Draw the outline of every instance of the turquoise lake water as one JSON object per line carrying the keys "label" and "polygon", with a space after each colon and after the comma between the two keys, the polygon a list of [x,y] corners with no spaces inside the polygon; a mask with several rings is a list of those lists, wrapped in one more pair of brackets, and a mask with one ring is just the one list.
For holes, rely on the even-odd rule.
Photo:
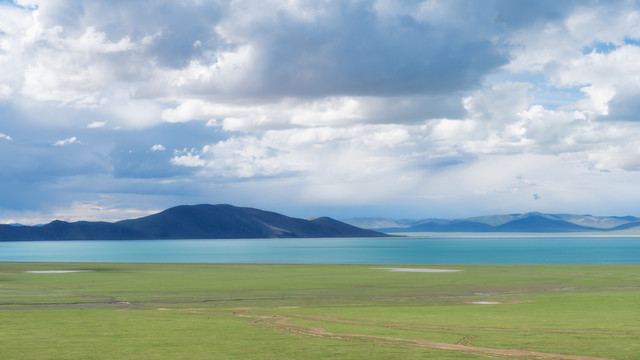
{"label": "turquoise lake water", "polygon": [[546,236],[524,237],[470,237],[355,238],[307,239],[189,240],[99,241],[58,241],[0,242],[0,261],[87,262],[149,262],[172,263],[283,263],[336,264],[640,264],[640,237],[558,237]]}

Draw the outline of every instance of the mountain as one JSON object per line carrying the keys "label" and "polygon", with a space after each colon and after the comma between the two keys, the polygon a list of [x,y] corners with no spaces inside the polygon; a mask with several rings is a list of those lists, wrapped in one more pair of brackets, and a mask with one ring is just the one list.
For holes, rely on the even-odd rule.
{"label": "mountain", "polygon": [[417,222],[419,220],[411,219],[405,219],[397,220],[388,218],[376,217],[356,217],[340,220],[346,223],[358,227],[368,229],[396,228],[408,227]]}
{"label": "mountain", "polygon": [[171,208],[156,214],[140,218],[119,221],[114,223],[81,221],[71,223],[57,220],[43,226],[22,226],[0,225],[0,241],[35,240],[121,240],[154,239],[226,239],[249,238],[310,238],[333,237],[380,237],[389,235],[374,231],[362,229],[327,217],[316,218],[308,220],[290,217],[276,213],[250,208],[227,205],[214,205],[202,204],[190,206],[184,205]]}
{"label": "mountain", "polygon": [[640,218],[629,216],[620,217],[616,216],[602,216],[563,214],[547,214],[536,212],[529,213],[480,216],[458,219],[432,219],[398,220],[382,218],[361,218],[347,219],[343,221],[351,224],[358,223],[361,227],[384,232],[522,232],[547,233],[572,232],[614,231],[640,228]]}
{"label": "mountain", "polygon": [[457,219],[458,220],[445,221],[437,219],[430,219],[416,223],[404,230],[410,232],[484,232],[491,231],[492,226],[487,224]]}
{"label": "mountain", "polygon": [[566,221],[553,219],[540,215],[533,215],[527,217],[511,221],[498,226],[493,227],[495,231],[504,232],[576,232],[597,230],[599,229],[574,224]]}
{"label": "mountain", "polygon": [[[606,229],[611,229],[617,226],[636,221],[640,221],[640,219],[632,216],[623,217],[609,216],[576,215],[574,214],[547,214],[536,212],[521,214],[516,214],[494,215],[474,217],[464,219],[469,221],[485,223],[494,226],[499,226],[514,221],[526,219],[532,217],[540,217],[569,223],[589,228]],[[580,231],[585,229],[580,229]]]}
{"label": "mountain", "polygon": [[640,227],[640,221],[634,221],[636,222],[631,222],[621,225],[615,227],[610,230],[624,230]]}

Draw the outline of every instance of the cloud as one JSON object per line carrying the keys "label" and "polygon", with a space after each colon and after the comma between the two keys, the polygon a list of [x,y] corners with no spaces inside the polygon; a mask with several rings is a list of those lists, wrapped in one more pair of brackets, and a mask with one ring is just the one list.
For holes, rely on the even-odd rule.
{"label": "cloud", "polygon": [[[171,179],[189,172],[169,165],[171,155],[165,153],[165,151],[158,150],[154,150],[150,147],[143,148],[137,147],[132,148],[127,145],[123,144],[117,146],[110,151],[108,156],[113,167],[112,175],[116,178],[121,179]],[[137,146],[133,143],[132,146]]]}
{"label": "cloud", "polygon": [[[0,76],[3,96],[15,101],[16,105],[22,105],[25,98],[50,104],[54,107],[59,106],[74,108],[101,109],[127,127],[146,126],[160,119],[156,116],[150,121],[149,111],[154,105],[146,104],[144,100],[134,98],[132,94],[137,82],[142,79],[152,60],[142,55],[154,36],[143,31],[141,36],[128,33],[117,34],[114,28],[97,21],[106,15],[106,4],[68,6],[63,2],[48,2],[22,8],[0,3],[0,33],[2,34],[0,64],[5,70]],[[75,15],[70,17],[70,8],[74,9]],[[49,117],[50,122],[60,121],[53,117]]]}
{"label": "cloud", "polygon": [[[428,199],[448,199],[462,206],[464,196],[471,196],[480,204],[483,199],[498,197],[502,199],[495,205],[506,207],[512,194],[517,193],[519,199],[512,208],[533,206],[532,199],[550,208],[579,195],[576,191],[570,190],[571,197],[560,194],[570,183],[564,176],[586,179],[586,175],[605,170],[624,171],[637,170],[637,141],[633,137],[640,129],[639,125],[631,123],[599,123],[590,111],[549,109],[535,103],[528,93],[533,84],[505,82],[478,89],[463,100],[469,117],[461,119],[440,119],[410,124],[377,124],[360,125],[346,121],[335,121],[332,126],[313,126],[255,131],[260,125],[237,127],[245,132],[205,146],[198,150],[193,149],[174,156],[172,164],[197,166],[199,170],[193,175],[195,179],[206,179],[219,183],[255,181],[271,178],[289,181],[303,199],[316,203],[361,203],[387,201],[393,197],[407,199],[413,194]],[[547,169],[556,175],[540,176]],[[630,145],[612,148],[615,143]],[[591,189],[586,180],[580,185]],[[533,199],[531,193],[544,195]]]}
{"label": "cloud", "polygon": [[[434,30],[426,18],[403,22],[378,14],[372,2],[347,4],[331,2],[320,7],[313,4],[290,5],[281,3],[246,2],[223,5],[207,4],[169,5],[171,18],[158,11],[154,17],[135,15],[158,9],[123,3],[107,4],[95,3],[77,7],[74,17],[65,16],[64,5],[49,3],[23,9],[3,7],[5,13],[11,12],[15,21],[2,30],[17,41],[11,44],[7,64],[25,74],[21,94],[43,101],[57,101],[70,106],[100,107],[108,100],[109,88],[116,82],[138,83],[136,92],[143,95],[156,93],[192,95],[205,93],[225,97],[263,98],[350,94],[361,96],[403,92],[407,94],[465,89],[478,84],[482,75],[507,61],[490,42],[476,38],[467,40],[463,35],[469,33],[463,25],[446,28],[446,35]],[[126,25],[118,29],[105,19],[116,15]],[[351,45],[365,33],[371,40],[356,47]],[[449,35],[458,41],[444,42],[439,40]],[[456,63],[456,71],[448,70],[452,60]],[[278,31],[263,31],[266,27]],[[393,37],[402,32],[403,38]]]}
{"label": "cloud", "polygon": [[93,129],[96,128],[100,128],[104,127],[107,123],[106,121],[96,121],[89,123],[87,126],[87,128]]}
{"label": "cloud", "polygon": [[32,211],[9,213],[5,216],[15,216],[3,223],[19,223],[25,225],[34,225],[45,224],[55,220],[60,220],[72,222],[79,221],[108,221],[113,222],[125,219],[137,218],[153,214],[163,209],[157,209],[143,210],[125,207],[121,208],[114,206],[114,198],[107,195],[102,195],[96,200],[73,201],[68,207],[55,207],[48,213],[44,211]]}
{"label": "cloud", "polygon": [[8,98],[13,92],[13,90],[9,85],[5,84],[0,84],[0,99],[4,98]]}
{"label": "cloud", "polygon": [[[125,2],[84,4],[74,7],[73,17],[64,3],[41,3],[20,8],[9,6],[0,8],[8,21],[1,30],[12,40],[5,46],[8,54],[0,65],[8,69],[6,83],[27,98],[78,108],[103,109],[123,127],[149,127],[157,124],[164,100],[170,99],[178,106],[161,113],[165,121],[185,121],[209,115],[205,120],[231,118],[224,126],[231,131],[256,125],[270,129],[302,122],[328,125],[327,121],[340,121],[343,114],[363,120],[373,114],[372,122],[389,122],[393,119],[421,120],[428,118],[461,115],[460,92],[478,86],[485,75],[506,63],[507,58],[496,42],[486,41],[491,36],[479,36],[479,30],[469,31],[469,23],[482,27],[487,34],[500,30],[487,21],[491,14],[480,11],[459,15],[452,6],[444,6],[441,14],[422,5],[407,5],[399,13],[397,7],[368,1],[349,3],[331,1],[325,4],[244,1],[239,3],[150,5],[144,6]],[[363,105],[361,110],[321,108],[323,103],[333,105],[356,103]],[[109,18],[116,18],[123,26],[115,27]],[[445,23],[441,19],[444,13],[453,18]],[[405,96],[398,101],[385,98],[389,96]],[[292,111],[283,110],[289,105],[297,107]],[[211,99],[204,104],[202,97]]]}
{"label": "cloud", "polygon": [[638,43],[629,39],[640,39],[639,10],[634,2],[616,2],[615,5],[594,7],[584,6],[576,8],[554,21],[542,22],[531,27],[520,28],[508,37],[509,41],[515,45],[512,52],[513,59],[506,67],[509,71],[543,73],[548,79],[548,85],[567,89],[576,88],[583,92],[584,98],[574,102],[565,104],[565,108],[582,110],[614,120],[637,120],[633,107],[628,106],[630,100],[640,93],[640,84],[638,80],[640,51]]}
{"label": "cloud", "polygon": [[0,133],[0,139],[5,139],[9,141],[12,141],[13,140],[10,136],[3,133]]}
{"label": "cloud", "polygon": [[[102,148],[103,156],[111,162],[113,176],[119,179],[130,179],[134,182],[142,181],[139,179],[154,179],[172,181],[191,176],[198,168],[193,168],[171,165],[170,159],[177,154],[167,149],[200,148],[205,145],[223,137],[219,130],[205,127],[205,123],[197,122],[189,123],[162,123],[156,127],[136,129],[124,129],[106,132],[98,132],[92,131],[82,135],[92,147]],[[166,150],[159,150],[161,145]]]}
{"label": "cloud", "polygon": [[400,155],[406,150],[415,148],[417,136],[411,134],[412,128],[398,125],[368,125],[339,128],[321,127],[304,129],[270,130],[260,136],[248,134],[234,137],[205,146],[200,150],[184,150],[177,153],[171,161],[175,165],[203,167],[195,176],[214,179],[222,182],[267,177],[311,179],[333,181],[332,178],[356,182],[371,176],[379,176],[395,170],[400,171],[413,161],[413,157]]}
{"label": "cloud", "polygon": [[584,1],[574,0],[570,0],[559,2],[552,0],[542,0],[534,2],[519,3],[508,0],[499,0],[491,2],[497,12],[496,21],[505,24],[511,29],[517,30],[524,28],[529,28],[538,24],[551,23],[562,20],[578,8],[584,5]]}
{"label": "cloud", "polygon": [[374,97],[358,97],[346,96],[311,99],[284,99],[277,102],[253,104],[215,103],[197,99],[185,100],[174,108],[165,109],[162,113],[162,119],[167,122],[178,123],[196,120],[207,120],[209,126],[222,128],[227,131],[257,131],[295,127],[314,127],[355,124],[360,123],[418,123],[426,119],[461,116],[465,113],[462,100],[458,97],[432,95],[418,95],[388,98]]}
{"label": "cloud", "polygon": [[187,150],[185,149],[181,151],[175,151],[175,156],[171,158],[170,162],[174,165],[188,167],[202,167],[206,165],[206,161],[202,159],[195,149]]}
{"label": "cloud", "polygon": [[425,93],[433,94],[463,90],[476,86],[485,74],[505,64],[507,60],[494,43],[483,38],[470,36],[462,22],[457,25],[437,29],[426,19],[407,17],[379,16],[373,2],[327,2],[320,7],[312,3],[301,3],[294,6],[279,2],[243,2],[231,3],[225,17],[216,26],[217,37],[227,44],[224,48],[209,48],[212,58],[194,59],[185,67],[158,78],[159,83],[170,85],[145,90],[152,94],[163,88],[166,94],[185,95],[208,95],[223,99],[243,97],[247,98],[322,97],[334,95],[371,96]]}
{"label": "cloud", "polygon": [[60,27],[55,27],[50,29],[46,29],[31,46],[22,51],[33,52],[34,59],[28,62],[24,70],[24,82],[20,93],[41,101],[54,101],[79,107],[99,107],[108,101],[104,93],[113,81],[125,80],[125,74],[111,58],[119,53],[134,50],[136,46],[126,37],[114,42],[107,41],[105,34],[92,27],[86,28],[82,34],[75,36],[67,33]]}
{"label": "cloud", "polygon": [[75,143],[79,143],[78,139],[75,137],[71,137],[66,139],[56,141],[53,145],[54,146],[66,146]]}
{"label": "cloud", "polygon": [[[640,171],[640,142],[631,135],[622,133],[615,137],[622,139],[618,144],[613,141],[604,146],[604,144],[593,149],[588,152],[588,163],[595,169],[603,171],[617,170],[630,171]],[[633,129],[634,133],[639,130],[636,126]]]}
{"label": "cloud", "polygon": [[82,211],[73,201],[91,205],[100,196],[99,209],[146,207],[155,209],[186,202],[221,201],[280,208],[403,212],[406,216],[496,212],[541,208],[586,211],[615,208],[638,210],[634,189],[640,176],[639,152],[640,36],[638,2],[537,1],[524,4],[506,0],[469,1],[405,1],[383,0],[306,2],[269,0],[153,2],[59,0],[0,2],[0,116],[8,141],[0,141],[0,190],[4,207],[26,209],[47,208],[50,212]]}
{"label": "cloud", "polygon": [[[406,96],[410,102],[426,96],[434,100],[429,108],[448,103],[448,110],[425,112],[422,117],[452,116],[452,110],[460,114],[459,93],[478,87],[486,75],[496,71],[510,60],[502,38],[505,30],[495,19],[513,25],[527,18],[554,20],[574,8],[572,2],[564,5],[538,4],[523,12],[502,1],[485,4],[467,4],[468,10],[460,13],[458,4],[434,1],[403,4],[389,1],[340,2],[330,1],[322,4],[243,1],[229,3],[181,3],[143,6],[125,2],[84,4],[75,8],[73,16],[69,16],[69,9],[60,3],[43,3],[21,9],[5,6],[2,11],[15,19],[2,29],[13,41],[7,47],[9,55],[3,65],[25,76],[15,76],[11,81],[24,95],[38,100],[59,102],[66,106],[100,108],[112,102],[114,93],[128,93],[130,97],[119,101],[136,103],[142,99],[172,99],[185,109],[203,97],[213,99],[211,106],[224,107],[241,99],[249,108],[259,103],[277,104],[289,99],[311,99],[305,102],[313,107],[317,99],[356,99]],[[162,117],[169,121],[185,121],[185,116],[167,111]],[[527,27],[509,40],[516,45],[527,37]],[[115,18],[124,26],[116,27],[108,18]],[[226,117],[239,118],[236,111]],[[155,16],[141,16],[151,11]]]}

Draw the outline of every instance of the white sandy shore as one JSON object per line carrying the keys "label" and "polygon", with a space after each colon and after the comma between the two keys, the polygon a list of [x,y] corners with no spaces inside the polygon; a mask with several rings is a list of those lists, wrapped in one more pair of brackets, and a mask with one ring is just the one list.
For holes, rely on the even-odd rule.
{"label": "white sandy shore", "polygon": [[411,272],[432,273],[440,273],[459,272],[463,270],[445,269],[436,269],[416,268],[374,268],[372,269],[387,270],[393,272]]}
{"label": "white sandy shore", "polygon": [[93,270],[41,270],[39,271],[24,271],[24,273],[39,274],[56,274],[71,273],[86,272],[90,272]]}

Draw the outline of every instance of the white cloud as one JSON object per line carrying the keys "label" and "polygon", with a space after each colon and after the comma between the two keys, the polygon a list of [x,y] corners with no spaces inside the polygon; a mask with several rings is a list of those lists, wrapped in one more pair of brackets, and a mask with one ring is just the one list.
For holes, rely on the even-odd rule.
{"label": "white cloud", "polygon": [[124,89],[115,89],[110,92],[110,101],[103,106],[101,111],[113,121],[119,128],[134,129],[142,129],[152,127],[162,122],[160,115],[163,107],[156,101],[144,99],[132,99],[128,96],[128,92]]}
{"label": "white cloud", "polygon": [[528,83],[515,83],[505,82],[493,84],[491,88],[486,88],[475,92],[463,100],[465,108],[469,113],[470,117],[487,122],[496,123],[507,123],[517,121],[517,113],[530,107],[531,100],[526,92],[533,86]]}
{"label": "white cloud", "polygon": [[121,54],[135,52],[141,49],[141,45],[136,44],[126,35],[114,40],[105,32],[99,31],[93,26],[76,28],[71,24],[51,23],[51,16],[58,13],[57,6],[66,6],[62,3],[45,3],[34,7],[29,5],[22,9],[12,6],[0,6],[0,33],[5,34],[0,39],[0,65],[4,70],[0,77],[0,81],[5,83],[1,90],[6,97],[7,89],[19,89],[20,94],[39,101],[52,101],[66,106],[98,108],[108,101],[107,93],[114,82],[135,80],[138,70],[128,69],[126,64],[121,64]]}
{"label": "white cloud", "polygon": [[0,99],[9,97],[13,92],[13,90],[9,85],[5,84],[0,84]]}
{"label": "white cloud", "polygon": [[24,7],[33,9],[37,9],[41,1],[33,0],[14,0],[13,2],[18,5]]}
{"label": "white cloud", "polygon": [[116,42],[109,42],[106,38],[106,34],[103,32],[98,32],[94,27],[90,26],[85,29],[83,34],[77,38],[54,38],[50,40],[63,49],[68,52],[73,52],[92,53],[103,54],[127,51],[136,49],[136,45],[131,42],[130,38],[125,36]]}
{"label": "white cloud", "polygon": [[[537,26],[522,29],[509,36],[509,40],[515,45],[512,53],[513,59],[505,68],[516,73],[538,72],[548,77],[548,85],[566,89],[579,88],[586,97],[576,102],[565,104],[564,108],[582,110],[597,115],[609,115],[611,110],[609,105],[613,98],[628,99],[640,94],[640,48],[636,43],[628,39],[640,39],[639,12],[635,4],[631,3],[619,3],[615,6],[594,8],[586,7],[580,8],[561,21],[541,23]],[[629,114],[615,114],[626,118]]]}
{"label": "white cloud", "polygon": [[246,106],[236,106],[210,103],[197,99],[187,99],[180,103],[176,108],[163,110],[161,116],[164,121],[172,123],[187,122],[193,120],[205,120],[226,117],[238,112],[247,112]]}
{"label": "white cloud", "polygon": [[394,156],[399,148],[410,146],[412,140],[408,128],[397,125],[371,125],[340,128],[325,127],[283,130],[270,130],[259,136],[255,135],[238,136],[203,147],[201,153],[197,154],[193,151],[173,158],[172,163],[182,165],[186,163],[204,167],[200,175],[231,180],[267,176],[321,177],[326,178],[333,176],[343,179],[354,179],[381,173],[405,165],[405,161]]}
{"label": "white cloud", "polygon": [[107,123],[106,121],[96,121],[89,123],[87,126],[87,128],[93,129],[96,128],[100,128],[104,127]]}
{"label": "white cloud", "polygon": [[13,140],[10,136],[3,133],[0,133],[0,139],[5,139],[11,141]]}
{"label": "white cloud", "polygon": [[[505,82],[486,87],[469,94],[463,102],[468,112],[468,118],[428,120],[413,124],[359,125],[336,121],[333,126],[313,126],[313,115],[305,128],[262,130],[258,119],[224,119],[242,125],[232,129],[246,132],[176,157],[172,161],[176,166],[181,162],[201,167],[196,177],[230,182],[267,177],[287,178],[296,183],[300,196],[310,201],[340,203],[353,200],[362,203],[418,194],[425,198],[457,199],[462,205],[464,193],[478,200],[496,196],[502,199],[496,203],[506,207],[511,195],[518,194],[517,206],[531,204],[534,200],[545,206],[570,200],[560,194],[570,181],[561,179],[569,174],[593,173],[602,170],[631,170],[637,168],[637,145],[620,147],[613,153],[609,143],[634,144],[633,135],[640,131],[640,124],[602,123],[595,120],[590,110],[549,109],[535,103],[529,92],[532,84]],[[295,109],[285,113],[289,120],[296,115]],[[548,170],[557,173],[543,176],[537,174]],[[193,109],[204,109],[204,103],[198,103]],[[264,113],[276,114],[275,107]],[[577,196],[578,190],[571,190],[570,195]],[[369,99],[357,99],[361,104]]]}
{"label": "white cloud", "polygon": [[193,120],[215,120],[211,124],[220,125],[227,131],[247,131],[295,126],[317,126],[360,121],[365,119],[363,103],[371,103],[375,100],[347,97],[337,97],[309,100],[285,99],[275,103],[261,104],[256,105],[225,103],[212,103],[199,100],[186,100],[173,109],[165,109],[162,113],[163,120],[170,122],[185,122]]}
{"label": "white cloud", "polygon": [[69,145],[75,143],[79,143],[78,139],[75,137],[71,137],[66,139],[56,141],[53,145],[54,146],[64,146]]}
{"label": "white cloud", "polygon": [[152,86],[164,85],[156,90],[165,89],[170,94],[195,94],[204,92],[213,94],[230,93],[240,94],[252,91],[251,87],[255,86],[254,63],[254,52],[251,46],[245,45],[231,51],[226,51],[219,54],[213,63],[206,63],[196,60],[192,61],[184,68],[172,71],[159,73]]}
{"label": "white cloud", "polygon": [[164,151],[166,150],[164,146],[161,144],[156,144],[151,147],[151,151]]}
{"label": "white cloud", "polygon": [[598,145],[591,148],[587,151],[588,157],[588,164],[597,170],[605,170],[640,171],[640,142],[635,135],[640,131],[640,127],[634,124],[629,126],[619,128],[616,132],[609,129],[602,136]]}
{"label": "white cloud", "polygon": [[439,118],[446,114],[454,115],[463,108],[461,99],[454,97],[424,96],[401,96],[390,98],[374,97],[335,96],[335,97],[304,99],[287,98],[275,102],[251,104],[227,102],[214,103],[196,99],[181,100],[177,106],[162,111],[162,119],[167,122],[174,123],[186,122],[194,120],[208,120],[208,126],[220,127],[226,131],[261,131],[303,127],[344,126],[362,123],[417,123],[435,117]]}
{"label": "white cloud", "polygon": [[192,167],[202,167],[206,165],[206,162],[200,156],[195,149],[187,150],[186,149],[181,151],[174,151],[174,157],[170,158],[170,163],[177,166]]}

